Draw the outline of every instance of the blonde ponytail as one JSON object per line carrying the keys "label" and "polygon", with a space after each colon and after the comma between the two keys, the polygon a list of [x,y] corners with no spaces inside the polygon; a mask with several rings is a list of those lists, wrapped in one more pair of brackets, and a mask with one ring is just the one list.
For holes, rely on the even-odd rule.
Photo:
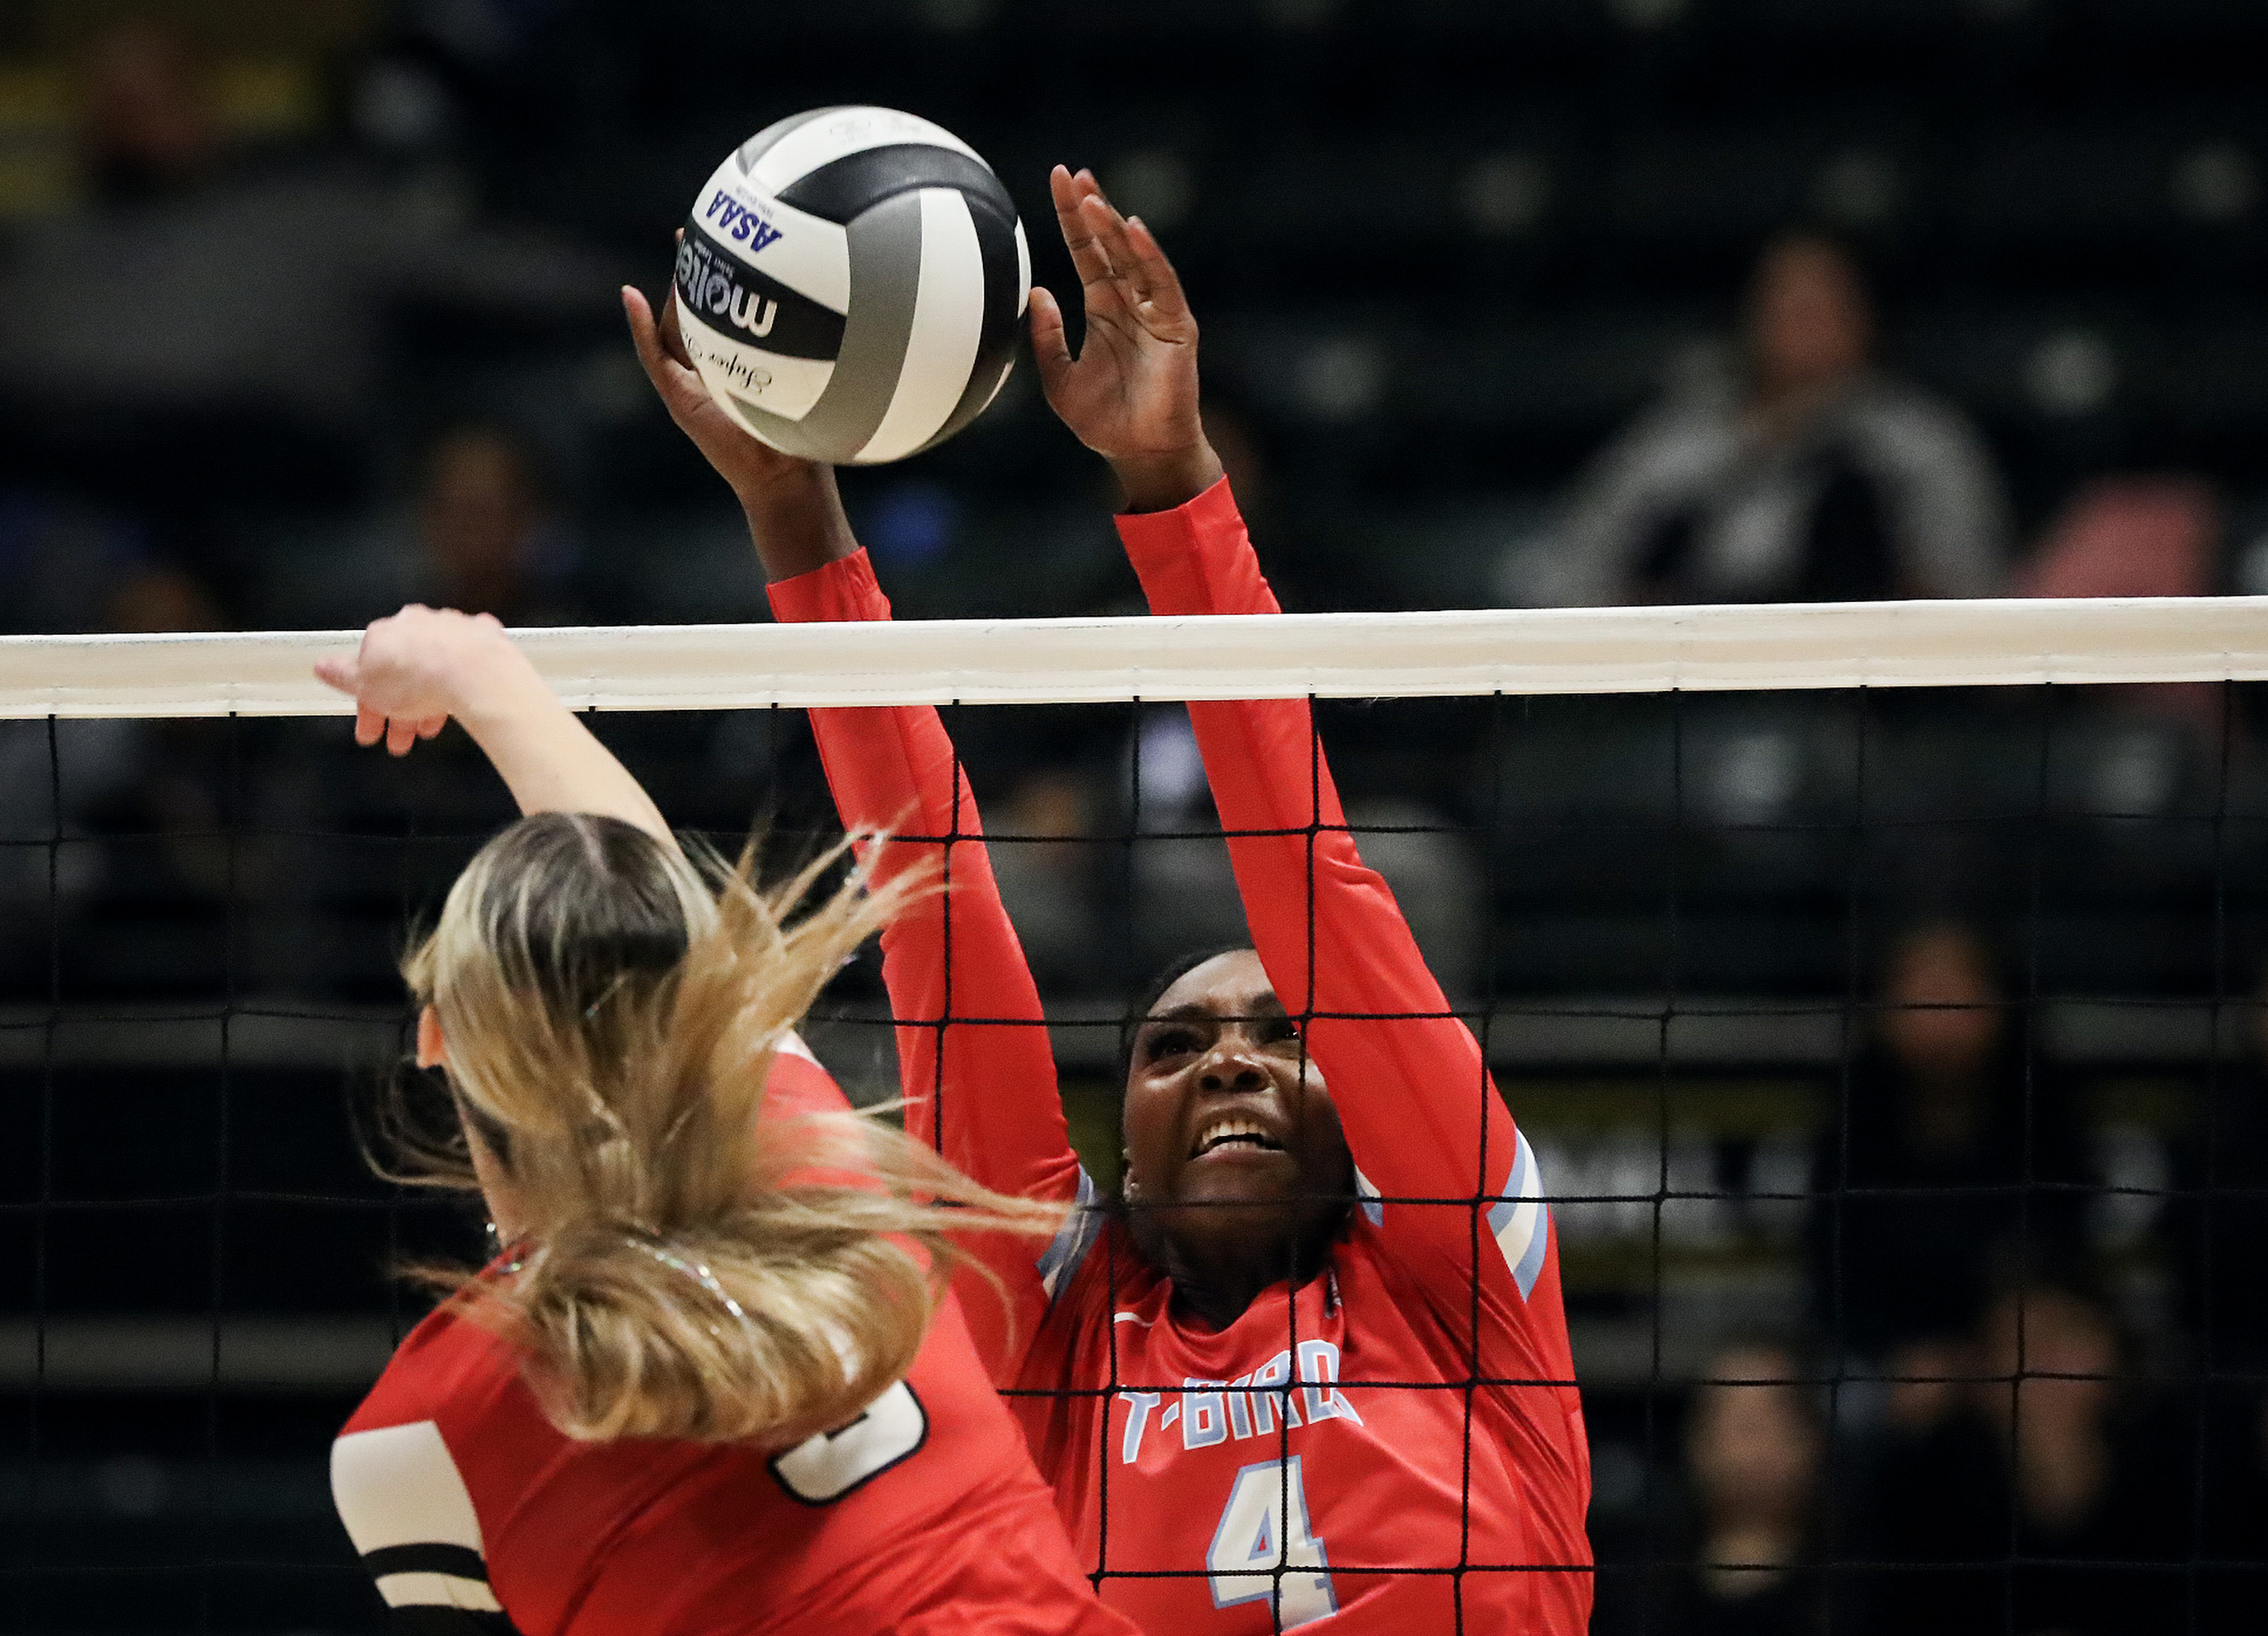
{"label": "blonde ponytail", "polygon": [[525,1346],[531,1380],[558,1429],[575,1438],[659,1437],[787,1446],[850,1422],[911,1366],[957,1253],[948,1233],[1052,1231],[1059,1211],[988,1192],[887,1124],[851,1114],[762,1117],[765,1081],[782,1043],[847,957],[920,886],[875,884],[864,866],[799,921],[788,918],[843,854],[839,847],[770,893],[754,885],[750,854],[731,870],[705,854],[699,865],[635,827],[604,817],[549,814],[520,820],[486,845],[452,888],[437,927],[404,964],[413,995],[439,1014],[453,1095],[508,1174],[527,1229],[517,1269],[504,1275],[440,1274],[460,1308]]}

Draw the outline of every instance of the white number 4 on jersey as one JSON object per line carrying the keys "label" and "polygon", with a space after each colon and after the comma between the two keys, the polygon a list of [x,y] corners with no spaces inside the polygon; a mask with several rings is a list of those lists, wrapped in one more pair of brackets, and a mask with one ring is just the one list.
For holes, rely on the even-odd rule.
{"label": "white number 4 on jersey", "polygon": [[1217,1609],[1280,1596],[1279,1629],[1289,1629],[1336,1612],[1336,1597],[1327,1564],[1323,1544],[1312,1533],[1300,1455],[1245,1466],[1237,1474],[1208,1554],[1211,1594]]}

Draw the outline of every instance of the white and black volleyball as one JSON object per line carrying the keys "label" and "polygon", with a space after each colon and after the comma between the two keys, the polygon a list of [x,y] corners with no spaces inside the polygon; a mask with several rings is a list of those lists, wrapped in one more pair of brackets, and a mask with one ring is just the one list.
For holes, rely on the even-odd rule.
{"label": "white and black volleyball", "polygon": [[952,437],[985,408],[1007,376],[1030,283],[1028,245],[1007,192],[981,157],[948,131],[916,115],[873,107],[836,107],[798,114],[769,126],[724,161],[696,199],[675,264],[675,291],[685,344],[714,399],[738,424],[778,451],[835,465],[874,464],[903,459]]}

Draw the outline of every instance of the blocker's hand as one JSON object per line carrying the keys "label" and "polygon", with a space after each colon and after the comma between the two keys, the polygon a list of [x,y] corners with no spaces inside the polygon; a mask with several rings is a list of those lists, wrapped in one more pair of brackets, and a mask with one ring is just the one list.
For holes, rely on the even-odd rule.
{"label": "blocker's hand", "polygon": [[472,615],[413,604],[368,626],[356,656],[319,660],[314,669],[321,681],[357,700],[356,742],[366,748],[384,740],[390,754],[404,756],[417,741],[436,737],[453,714],[460,714],[482,668],[517,657],[492,615]]}
{"label": "blocker's hand", "polygon": [[1056,166],[1049,179],[1060,228],[1082,284],[1086,321],[1085,344],[1075,357],[1069,350],[1062,309],[1049,291],[1035,287],[1031,293],[1031,327],[1035,359],[1048,402],[1081,442],[1113,464],[1132,511],[1163,510],[1182,504],[1219,479],[1220,466],[1205,437],[1200,416],[1197,324],[1170,262],[1140,218],[1121,216],[1090,173]]}
{"label": "blocker's hand", "polygon": [[735,424],[713,400],[685,348],[673,289],[658,320],[643,293],[625,285],[621,297],[640,362],[673,420],[731,486],[745,512],[767,580],[789,578],[849,556],[858,549],[836,490],[831,468],[777,452]]}
{"label": "blocker's hand", "polygon": [[805,471],[812,463],[775,451],[733,422],[714,401],[694,366],[683,343],[673,288],[658,319],[643,292],[627,284],[622,291],[622,304],[639,360],[671,417],[746,505],[781,476]]}

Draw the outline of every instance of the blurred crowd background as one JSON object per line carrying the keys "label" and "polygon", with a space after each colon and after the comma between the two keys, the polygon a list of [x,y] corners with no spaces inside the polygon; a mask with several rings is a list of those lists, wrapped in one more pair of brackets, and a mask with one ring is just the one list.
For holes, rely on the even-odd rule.
{"label": "blurred crowd background", "polygon": [[[351,628],[416,597],[531,623],[762,619],[762,593],[731,498],[658,411],[620,328],[618,284],[662,285],[672,227],[719,157],[773,117],[827,101],[880,101],[941,121],[989,157],[1025,211],[1041,282],[1067,286],[1045,199],[1048,165],[1088,166],[1175,254],[1204,327],[1209,423],[1286,606],[1299,609],[2268,592],[2267,14],[2255,0],[863,0],[752,7],[711,0],[0,0],[0,631]],[[1321,711],[1351,810],[1458,1003],[1470,1007],[1553,1192],[1596,1463],[1601,1632],[1990,1632],[2018,1636],[2257,1629],[2268,1598],[2268,1314],[2256,1262],[2268,1220],[2267,717],[2244,688],[1400,702]],[[379,1611],[327,1509],[323,1451],[409,1312],[381,1271],[405,1245],[470,1243],[465,1226],[365,1179],[349,1114],[401,1042],[393,956],[504,800],[453,734],[402,767],[353,755],[336,723],[0,723],[0,1581],[26,1631],[367,1629]],[[1193,741],[1176,710],[956,711],[1013,910],[1052,1003],[1082,1144],[1108,1170],[1116,1008],[1150,966],[1239,929]],[[1134,612],[1104,480],[1018,372],[988,416],[942,451],[844,481],[854,519],[903,615]],[[794,846],[826,814],[801,719],[745,712],[600,722],[679,822]],[[866,1092],[892,1083],[878,984],[852,971],[821,1050]]]}

